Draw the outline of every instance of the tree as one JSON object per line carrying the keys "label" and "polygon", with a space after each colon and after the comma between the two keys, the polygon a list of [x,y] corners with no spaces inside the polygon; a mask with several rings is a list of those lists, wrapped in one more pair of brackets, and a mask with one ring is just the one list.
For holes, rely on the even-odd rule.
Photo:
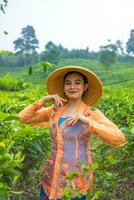
{"label": "tree", "polygon": [[31,26],[26,26],[28,27],[23,28],[21,32],[21,37],[20,37],[16,40],[13,42],[15,46],[14,49],[16,50],[16,54],[18,55],[22,55],[24,56],[25,66],[29,63],[26,62],[28,62],[28,58],[31,57],[32,54],[34,58],[35,55],[37,55],[36,49],[40,47],[38,46],[39,42],[36,37],[34,28]]}
{"label": "tree", "polygon": [[69,53],[69,57],[72,58],[89,58],[90,54],[89,52],[89,48],[88,47],[85,49],[72,49]]}
{"label": "tree", "polygon": [[124,55],[125,54],[122,41],[121,40],[117,40],[116,43],[117,48],[119,53],[122,55]]}
{"label": "tree", "polygon": [[60,59],[60,50],[58,46],[56,45],[51,41],[49,41],[45,46],[45,51],[41,53],[41,60],[44,60],[50,62],[54,64],[58,64],[58,63]]}
{"label": "tree", "polygon": [[130,32],[130,38],[129,38],[127,43],[126,44],[126,49],[129,54],[131,53],[134,54],[134,30],[133,28]]}
{"label": "tree", "polygon": [[117,45],[115,44],[111,44],[111,43],[110,39],[109,42],[108,40],[109,44],[104,46],[101,46],[100,49],[99,56],[99,60],[101,63],[105,68],[107,72],[108,72],[112,65],[116,62],[117,52]]}

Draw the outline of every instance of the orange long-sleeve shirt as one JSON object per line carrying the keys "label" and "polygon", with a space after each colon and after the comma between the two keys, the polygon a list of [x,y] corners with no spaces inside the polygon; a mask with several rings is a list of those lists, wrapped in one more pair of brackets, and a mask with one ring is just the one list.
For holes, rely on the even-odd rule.
{"label": "orange long-sleeve shirt", "polygon": [[[84,113],[89,119],[89,123],[85,124],[78,122],[72,126],[68,126],[66,123],[66,119],[59,127],[58,124],[59,119],[66,108],[67,104],[59,108],[58,108],[53,105],[44,109],[42,102],[39,100],[32,104],[27,107],[19,113],[20,122],[23,123],[40,126],[48,126],[50,130],[50,134],[52,142],[51,145],[51,151],[48,159],[42,171],[41,176],[41,182],[45,192],[48,196],[50,200],[51,199],[61,198],[62,194],[62,189],[66,186],[70,184],[68,179],[66,177],[67,174],[73,170],[77,171],[81,173],[80,167],[76,165],[78,161],[88,166],[92,164],[92,161],[89,144],[89,140],[92,133],[95,133],[108,144],[114,147],[121,145],[125,143],[125,138],[123,134],[115,124],[112,123],[99,109],[86,105],[83,101],[77,111],[79,113]],[[88,189],[92,190],[93,174],[91,170],[86,173],[84,178],[80,175],[73,179],[76,192],[83,192],[85,195],[87,190]],[[71,184],[70,187],[71,190]]]}

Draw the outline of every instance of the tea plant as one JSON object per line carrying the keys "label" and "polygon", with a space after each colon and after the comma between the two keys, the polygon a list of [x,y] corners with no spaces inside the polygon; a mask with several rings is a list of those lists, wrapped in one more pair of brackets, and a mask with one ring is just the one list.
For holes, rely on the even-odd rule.
{"label": "tea plant", "polygon": [[[17,114],[25,107],[41,97],[47,95],[44,86],[28,84],[18,81],[14,81],[7,77],[4,77],[0,84],[1,89],[0,94],[0,173],[0,199],[4,200],[9,199],[16,200],[39,199],[39,185],[40,183],[39,178],[40,170],[44,164],[45,160],[46,160],[50,151],[51,142],[48,130],[46,127],[37,127],[21,124],[19,123]],[[134,104],[132,100],[134,97],[133,88],[117,87],[111,87],[105,86],[103,98],[97,106],[104,114],[116,124],[117,124],[125,135],[127,142],[125,145],[117,148],[113,148],[103,143],[93,134],[91,140],[91,150],[94,163],[94,172],[95,172],[93,189],[92,193],[88,191],[87,198],[93,200],[97,199],[101,200],[125,200],[123,199],[133,200],[134,194],[133,190],[134,184],[134,128],[134,120],[133,116]],[[76,194],[76,190],[75,186],[72,182],[72,179],[78,174],[71,172],[68,176],[69,180],[72,185],[74,191],[71,192],[67,185],[66,186],[63,191],[63,199],[69,199],[71,196]]]}

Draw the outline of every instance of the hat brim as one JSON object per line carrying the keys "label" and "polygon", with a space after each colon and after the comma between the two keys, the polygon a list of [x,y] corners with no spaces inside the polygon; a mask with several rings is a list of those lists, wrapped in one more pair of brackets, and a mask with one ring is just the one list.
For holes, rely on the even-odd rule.
{"label": "hat brim", "polygon": [[84,93],[82,98],[84,102],[85,103],[89,105],[93,105],[99,101],[102,95],[102,83],[98,76],[94,73],[86,68],[78,66],[66,66],[57,69],[50,74],[47,79],[46,84],[46,88],[49,95],[56,94],[57,94],[63,98],[66,98],[64,91],[64,85],[63,83],[65,74],[71,71],[74,71],[79,72],[86,76],[86,77],[88,81],[88,87],[86,91]]}

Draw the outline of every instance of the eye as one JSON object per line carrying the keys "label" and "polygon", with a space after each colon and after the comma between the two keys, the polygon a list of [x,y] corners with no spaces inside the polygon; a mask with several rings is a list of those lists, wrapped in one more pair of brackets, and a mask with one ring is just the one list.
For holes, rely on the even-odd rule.
{"label": "eye", "polygon": [[75,82],[75,84],[80,84],[80,82]]}
{"label": "eye", "polygon": [[72,83],[68,82],[65,82],[65,85],[70,85]]}

